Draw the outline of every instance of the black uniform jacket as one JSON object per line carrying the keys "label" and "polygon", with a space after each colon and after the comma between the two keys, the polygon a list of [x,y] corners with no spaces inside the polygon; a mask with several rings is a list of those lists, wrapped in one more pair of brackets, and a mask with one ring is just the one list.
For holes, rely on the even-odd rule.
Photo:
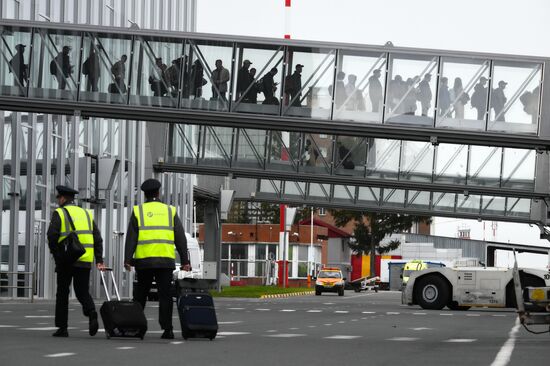
{"label": "black uniform jacket", "polygon": [[[137,218],[132,213],[126,235],[125,248],[125,263],[135,266],[137,269],[160,268],[164,268],[175,269],[175,260],[171,258],[161,257],[152,257],[140,259],[135,259],[133,258],[137,245],[139,229]],[[181,265],[190,264],[187,247],[187,241],[184,229],[181,221],[176,212],[174,220],[174,238],[175,246],[181,260]],[[147,202],[161,200],[154,198],[146,201]]]}
{"label": "black uniform jacket", "polygon": [[[60,266],[59,256],[60,256],[59,251],[61,247],[58,241],[60,236],[61,224],[61,219],[57,211],[53,211],[49,227],[47,233],[49,249],[53,256],[56,263],[56,271]],[[103,263],[103,241],[100,232],[93,220],[93,222],[94,255],[96,263]],[[91,268],[91,263],[87,262],[81,262],[77,261],[72,266],[78,267]],[[64,204],[63,206],[75,205],[72,201]]]}

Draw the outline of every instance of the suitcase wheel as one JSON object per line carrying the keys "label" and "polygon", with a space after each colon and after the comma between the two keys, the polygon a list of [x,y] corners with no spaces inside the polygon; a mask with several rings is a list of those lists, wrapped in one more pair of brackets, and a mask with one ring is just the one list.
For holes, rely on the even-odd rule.
{"label": "suitcase wheel", "polygon": [[110,339],[110,335],[108,331],[106,331],[105,334],[107,339]]}

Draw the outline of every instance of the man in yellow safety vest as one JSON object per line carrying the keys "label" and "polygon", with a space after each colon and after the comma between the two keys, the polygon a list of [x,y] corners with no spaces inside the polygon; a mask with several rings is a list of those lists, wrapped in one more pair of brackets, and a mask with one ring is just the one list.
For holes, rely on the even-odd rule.
{"label": "man in yellow safety vest", "polygon": [[[98,330],[98,317],[93,300],[89,292],[89,282],[91,267],[95,257],[97,269],[103,270],[103,241],[100,233],[93,220],[93,213],[74,204],[74,198],[78,191],[70,187],[59,185],[55,187],[58,193],[56,197],[59,207],[53,212],[47,234],[49,247],[56,263],[57,283],[55,314],[55,326],[59,328],[52,336],[59,337],[68,337],[68,302],[70,286],[72,281],[76,297],[82,306],[84,315],[89,318],[89,335],[94,336]],[[73,263],[64,263],[62,259],[63,241],[71,231],[76,231],[80,243],[85,247],[85,253]]]}
{"label": "man in yellow safety vest", "polygon": [[182,224],[176,212],[176,208],[161,202],[159,198],[161,183],[155,179],[148,179],[140,186],[147,200],[144,204],[135,206],[129,224],[126,236],[125,251],[125,267],[128,271],[135,265],[137,277],[137,286],[133,300],[138,302],[145,308],[146,300],[154,280],[157,285],[159,297],[159,324],[164,331],[161,338],[170,339],[174,338],[172,323],[173,302],[170,292],[170,286],[176,261],[175,248],[178,252],[181,260],[181,270],[191,270],[187,247],[187,242]]}

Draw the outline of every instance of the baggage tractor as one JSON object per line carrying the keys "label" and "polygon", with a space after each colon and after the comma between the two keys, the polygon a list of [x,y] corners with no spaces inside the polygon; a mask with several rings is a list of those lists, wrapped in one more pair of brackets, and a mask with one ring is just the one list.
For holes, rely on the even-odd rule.
{"label": "baggage tractor", "polygon": [[206,338],[213,340],[216,336],[218,329],[218,325],[213,300],[207,289],[208,284],[207,281],[192,279],[182,279],[177,281],[178,295],[177,306],[181,325],[182,335],[184,339],[193,338]]}
{"label": "baggage tractor", "polygon": [[114,276],[111,268],[104,269],[110,272],[117,299],[118,300],[111,300],[106,284],[103,271],[100,272],[107,299],[102,305],[100,309],[101,317],[104,325],[105,333],[107,338],[114,337],[135,337],[143,339],[147,329],[147,321],[143,309],[140,304],[131,300],[121,300],[118,289],[116,285]]}

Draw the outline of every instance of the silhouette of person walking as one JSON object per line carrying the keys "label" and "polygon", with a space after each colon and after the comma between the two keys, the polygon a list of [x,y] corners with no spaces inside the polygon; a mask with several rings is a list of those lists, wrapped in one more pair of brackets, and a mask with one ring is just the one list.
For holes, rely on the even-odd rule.
{"label": "silhouette of person walking", "polygon": [[57,55],[53,61],[56,68],[55,76],[58,83],[58,89],[65,90],[67,84],[67,80],[73,72],[75,66],[70,64],[70,57],[69,55],[71,48],[70,46],[63,46],[62,51]]}
{"label": "silhouette of person walking", "polygon": [[226,93],[228,89],[228,82],[230,78],[230,74],[228,70],[223,67],[222,60],[219,59],[215,61],[216,69],[212,73],[212,78],[213,82],[212,91],[213,99],[216,100],[221,99],[226,101]]}
{"label": "silhouette of person walking", "polygon": [[380,107],[382,103],[383,94],[382,87],[380,80],[381,70],[377,69],[373,71],[373,75],[369,77],[369,97],[371,102],[372,108],[372,112],[379,112]]}
{"label": "silhouette of person walking", "polygon": [[505,81],[499,81],[497,89],[494,89],[491,98],[491,106],[494,111],[495,115],[495,121],[505,121],[505,114],[504,107],[506,103],[507,99],[504,94],[504,90],[507,84]]}
{"label": "silhouette of person walking", "polygon": [[301,75],[304,65],[300,64],[295,65],[295,70],[292,75],[288,75],[285,80],[285,92],[288,96],[288,103],[290,103],[296,107],[301,107],[301,96],[302,98],[301,90],[302,88]]}
{"label": "silhouette of person walking", "polygon": [[438,95],[438,99],[439,115],[441,115],[445,114],[450,107],[451,104],[449,88],[448,87],[448,78],[446,77],[442,77],[440,83]]}
{"label": "silhouette of person walking", "polygon": [[417,96],[418,101],[420,101],[421,105],[421,112],[422,116],[427,116],[428,111],[431,106],[432,94],[431,88],[429,84],[431,80],[431,74],[426,74],[423,79],[418,85]]}
{"label": "silhouette of person walking", "polygon": [[100,76],[100,71],[99,56],[97,53],[97,48],[92,44],[90,47],[89,56],[84,62],[82,66],[82,73],[87,76],[86,91],[98,92],[98,83]]}
{"label": "silhouette of person walking", "polygon": [[262,83],[262,89],[264,96],[264,102],[261,104],[268,104],[275,105],[279,104],[278,99],[274,97],[274,93],[277,89],[276,85],[278,84],[274,81],[274,77],[278,72],[277,68],[273,68],[265,75],[264,75],[261,81]]}
{"label": "silhouette of person walking", "polygon": [[453,87],[450,91],[450,100],[452,104],[454,111],[454,118],[460,119],[464,119],[464,107],[470,99],[469,95],[463,90],[463,86],[461,78],[455,78]]}
{"label": "silhouette of person walking", "polygon": [[487,99],[487,87],[485,86],[487,82],[487,78],[481,77],[478,83],[474,87],[474,91],[471,98],[471,106],[477,110],[477,120],[485,120],[485,115]]}
{"label": "silhouette of person walking", "polygon": [[22,44],[15,45],[16,52],[12,59],[9,61],[10,69],[9,71],[13,73],[14,77],[14,86],[18,86],[23,88],[27,85],[28,81],[28,65],[24,63],[24,52],[26,46]]}

